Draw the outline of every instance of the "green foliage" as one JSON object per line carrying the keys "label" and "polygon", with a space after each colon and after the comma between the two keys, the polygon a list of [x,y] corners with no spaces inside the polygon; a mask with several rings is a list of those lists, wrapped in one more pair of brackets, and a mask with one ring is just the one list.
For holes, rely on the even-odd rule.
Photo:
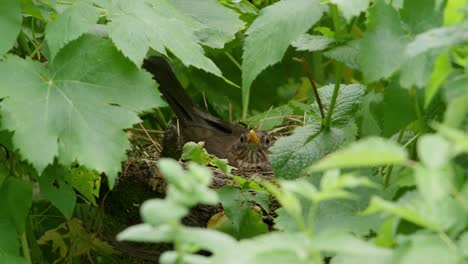
{"label": "green foliage", "polygon": [[10,49],[11,49],[15,42],[15,40],[21,29],[22,18],[21,11],[21,7],[19,1],[2,1],[2,8],[0,12],[0,30],[2,33],[2,37],[0,41],[0,55],[4,54]]}
{"label": "green foliage", "polygon": [[[157,166],[169,185],[165,199],[150,200],[141,205],[142,224],[129,227],[117,237],[121,240],[174,243],[175,249],[161,255],[160,263],[325,263],[324,257],[331,257],[330,263],[410,263],[466,263],[468,259],[468,81],[468,33],[467,2],[463,0],[329,0],[197,0],[100,0],[60,1],[6,0],[0,9],[0,199],[0,263],[88,262],[90,258],[117,254],[94,228],[83,223],[82,202],[92,208],[98,208],[101,176],[105,175],[112,188],[130,146],[126,130],[137,124],[163,129],[169,118],[168,111],[157,109],[165,106],[150,75],[140,67],[147,54],[166,56],[189,93],[200,105],[227,120],[242,117],[242,122],[255,129],[271,131],[276,140],[268,151],[275,180],[270,181],[234,176],[227,161],[208,154],[201,144],[191,142],[185,145],[182,160],[187,162],[186,171],[174,160],[161,159]],[[182,226],[181,221],[197,203],[214,205],[220,202],[225,210],[212,217],[208,229]],[[208,167],[218,167],[229,177],[228,185],[216,192],[209,188],[213,175]],[[196,255],[201,249],[211,252],[211,256]],[[270,212],[276,201],[282,208]]]}
{"label": "green foliage", "polygon": [[288,0],[281,1],[262,10],[259,16],[249,28],[246,32],[247,36],[244,48],[242,70],[243,106],[243,116],[247,115],[248,95],[250,92],[250,88],[257,75],[267,67],[280,61],[291,42],[296,40],[300,35],[304,33],[314,24],[319,20],[323,13],[324,7],[316,0]]}

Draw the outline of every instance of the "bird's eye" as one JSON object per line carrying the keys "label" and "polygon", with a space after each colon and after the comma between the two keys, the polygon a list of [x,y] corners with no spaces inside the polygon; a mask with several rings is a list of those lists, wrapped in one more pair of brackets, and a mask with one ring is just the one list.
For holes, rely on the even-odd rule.
{"label": "bird's eye", "polygon": [[243,134],[240,138],[240,142],[243,143],[244,143],[245,140]]}
{"label": "bird's eye", "polygon": [[265,141],[264,139],[266,145],[269,145],[270,143],[270,138],[269,137],[265,137]]}

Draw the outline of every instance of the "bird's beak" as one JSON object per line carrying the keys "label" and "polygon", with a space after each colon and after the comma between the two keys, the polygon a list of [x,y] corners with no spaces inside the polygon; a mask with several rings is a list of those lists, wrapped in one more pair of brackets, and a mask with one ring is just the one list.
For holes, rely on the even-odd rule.
{"label": "bird's beak", "polygon": [[247,140],[247,142],[256,144],[260,144],[260,140],[254,130],[250,130]]}

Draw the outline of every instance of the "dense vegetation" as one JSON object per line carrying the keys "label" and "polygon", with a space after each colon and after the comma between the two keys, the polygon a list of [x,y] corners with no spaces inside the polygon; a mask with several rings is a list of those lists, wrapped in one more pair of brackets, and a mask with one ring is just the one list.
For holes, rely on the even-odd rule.
{"label": "dense vegetation", "polygon": [[[0,263],[132,263],[132,259],[121,256],[99,234],[98,199],[101,177],[113,188],[129,147],[129,133],[134,129],[164,130],[171,114],[150,75],[140,67],[147,54],[165,54],[176,67],[178,76],[195,100],[219,117],[241,121],[250,126],[282,135],[270,149],[269,157],[275,177],[275,183],[257,179],[247,180],[233,176],[236,187],[226,187],[216,192],[207,187],[212,175],[205,165],[190,163],[186,171],[174,160],[161,159],[158,164],[169,185],[167,198],[147,201],[140,209],[144,224],[128,227],[116,237],[120,240],[174,243],[174,250],[162,254],[161,263],[468,263],[468,45],[467,0],[184,0],[6,0],[0,10]],[[183,226],[180,221],[196,203],[214,204],[223,203],[226,216],[204,229]],[[269,193],[282,205],[276,212],[273,232],[261,219],[258,208],[269,211]],[[197,149],[191,159],[206,164],[210,158]],[[210,256],[195,254],[201,250],[212,252]]]}

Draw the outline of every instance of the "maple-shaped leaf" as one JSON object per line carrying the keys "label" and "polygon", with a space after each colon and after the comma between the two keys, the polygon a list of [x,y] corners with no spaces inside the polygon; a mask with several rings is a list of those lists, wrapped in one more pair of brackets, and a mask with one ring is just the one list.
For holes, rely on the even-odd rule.
{"label": "maple-shaped leaf", "polygon": [[192,1],[182,0],[172,0],[172,2],[176,8],[186,15],[193,18],[193,24],[199,24],[199,28],[195,33],[199,40],[205,45],[215,48],[223,48],[225,43],[235,39],[235,33],[244,27],[244,22],[239,19],[239,14],[233,10],[225,7],[217,0],[209,0],[197,1],[196,5]]}
{"label": "maple-shaped leaf", "polygon": [[104,172],[109,176],[111,186],[120,168],[120,162],[126,158],[125,151],[129,146],[126,133],[121,129],[127,128],[140,121],[136,113],[165,105],[158,95],[155,83],[149,74],[140,71],[117,51],[110,41],[86,35],[63,48],[54,59],[46,65],[39,62],[8,55],[0,65],[0,96],[3,100],[0,105],[3,129],[14,131],[13,142],[23,156],[41,173],[57,156],[59,164],[68,165],[75,161],[99,172]]}
{"label": "maple-shaped leaf", "polygon": [[141,65],[144,58],[150,47],[151,48],[165,55],[167,48],[187,66],[193,66],[219,76],[221,76],[221,72],[215,64],[208,58],[204,54],[203,48],[199,43],[199,39],[195,36],[195,31],[200,29],[200,24],[196,24],[192,18],[184,14],[173,5],[171,1],[165,0],[154,1],[144,0],[136,0],[132,1],[124,0],[92,0],[95,4],[107,10],[109,22],[107,25],[110,37],[119,50],[133,62],[137,65]]}
{"label": "maple-shaped leaf", "polygon": [[78,2],[78,3],[68,8],[53,21],[47,24],[45,39],[48,45],[52,59],[58,52],[58,51],[68,43],[78,38],[93,28],[98,20],[100,11],[90,4],[85,2]]}

